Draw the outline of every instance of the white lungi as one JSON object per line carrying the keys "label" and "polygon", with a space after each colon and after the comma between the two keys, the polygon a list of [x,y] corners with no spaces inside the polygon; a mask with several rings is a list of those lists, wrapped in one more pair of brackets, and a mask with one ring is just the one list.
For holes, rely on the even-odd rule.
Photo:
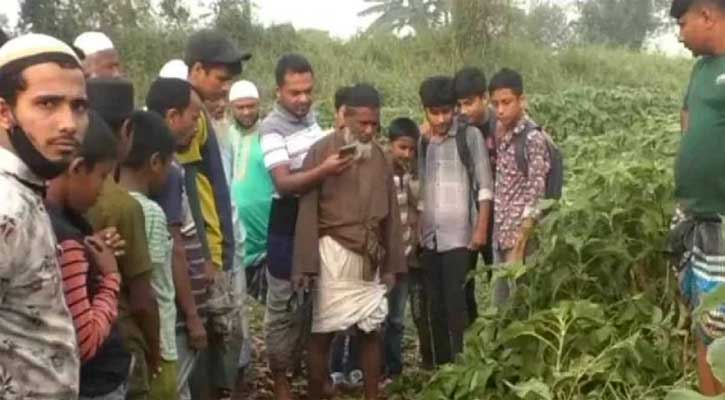
{"label": "white lungi", "polygon": [[312,333],[329,333],[343,331],[355,326],[363,332],[369,333],[379,329],[388,314],[387,290],[385,285],[381,284],[378,275],[374,281],[363,281],[364,257],[345,248],[332,238],[327,236],[319,239],[320,265],[320,271],[314,296],[312,329]]}

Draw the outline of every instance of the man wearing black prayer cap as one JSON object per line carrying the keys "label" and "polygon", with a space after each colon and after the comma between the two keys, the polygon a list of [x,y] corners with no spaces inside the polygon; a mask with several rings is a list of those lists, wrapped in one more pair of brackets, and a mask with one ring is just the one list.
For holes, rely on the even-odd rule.
{"label": "man wearing black prayer cap", "polygon": [[308,350],[309,360],[309,398],[320,398],[327,379],[327,368],[330,343],[335,332],[351,330],[360,336],[360,352],[365,384],[365,399],[377,399],[382,347],[379,330],[388,313],[387,293],[395,283],[396,275],[407,271],[403,250],[400,217],[393,175],[383,150],[374,140],[380,129],[380,100],[378,92],[371,86],[361,84],[350,88],[347,93],[344,113],[345,129],[327,136],[312,146],[303,164],[304,171],[315,168],[331,155],[338,154],[353,158],[351,166],[336,176],[329,176],[300,199],[294,242],[293,282],[297,287],[306,288],[311,277],[317,280],[312,290],[313,307],[312,333]]}
{"label": "man wearing black prayer cap", "polygon": [[[87,216],[95,231],[115,227],[122,238],[126,243],[125,254],[118,258],[118,266],[122,281],[119,303],[118,327],[126,349],[134,355],[134,366],[129,377],[129,385],[127,399],[146,399],[150,389],[150,380],[158,371],[160,361],[158,308],[151,284],[151,275],[152,267],[148,251],[144,216],[140,204],[110,176],[106,182],[96,203]],[[127,158],[132,146],[134,130],[128,121],[134,108],[134,93],[132,83],[122,79],[91,79],[88,83],[88,98],[90,107],[100,115],[112,129],[119,140],[119,165]]]}

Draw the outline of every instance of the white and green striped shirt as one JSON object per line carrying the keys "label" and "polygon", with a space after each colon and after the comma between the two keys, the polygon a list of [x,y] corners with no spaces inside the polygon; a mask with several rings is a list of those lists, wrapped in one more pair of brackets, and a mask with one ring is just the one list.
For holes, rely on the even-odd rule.
{"label": "white and green striped shirt", "polygon": [[149,253],[152,265],[152,278],[151,283],[155,293],[159,309],[160,329],[160,354],[165,361],[176,361],[177,357],[175,328],[176,320],[175,289],[173,281],[172,264],[172,240],[169,232],[165,215],[161,207],[142,193],[136,192],[129,193],[138,201],[143,210],[145,221],[145,228],[149,249]]}

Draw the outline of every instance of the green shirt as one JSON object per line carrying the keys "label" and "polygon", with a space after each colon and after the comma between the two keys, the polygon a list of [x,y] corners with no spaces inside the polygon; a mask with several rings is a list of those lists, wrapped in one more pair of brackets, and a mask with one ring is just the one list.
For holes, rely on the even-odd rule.
{"label": "green shirt", "polygon": [[252,266],[266,255],[268,223],[272,197],[275,189],[270,175],[264,164],[263,154],[260,143],[260,136],[258,132],[248,133],[240,131],[237,125],[233,124],[229,132],[232,157],[231,186],[232,200],[235,205],[246,232],[244,264],[246,268]]}
{"label": "green shirt", "polygon": [[118,268],[122,278],[121,294],[119,298],[119,322],[135,324],[129,317],[128,302],[129,293],[127,283],[134,279],[150,273],[151,269],[146,234],[144,228],[144,217],[142,209],[136,200],[110,177],[105,181],[100,195],[95,204],[88,212],[86,217],[96,231],[111,227],[115,227],[122,238],[126,242],[125,255],[118,258]]}
{"label": "green shirt", "polygon": [[167,220],[161,207],[143,194],[136,192],[129,193],[137,200],[143,210],[145,221],[145,229],[148,240],[148,250],[151,258],[152,272],[151,284],[155,294],[159,310],[160,332],[160,355],[166,361],[177,361],[175,326],[176,322],[175,287],[173,283],[172,262],[172,240],[168,228]]}
{"label": "green shirt", "polygon": [[702,57],[694,66],[684,106],[688,111],[688,129],[682,137],[675,168],[675,196],[688,213],[699,216],[707,216],[725,214],[725,55],[716,57]]}

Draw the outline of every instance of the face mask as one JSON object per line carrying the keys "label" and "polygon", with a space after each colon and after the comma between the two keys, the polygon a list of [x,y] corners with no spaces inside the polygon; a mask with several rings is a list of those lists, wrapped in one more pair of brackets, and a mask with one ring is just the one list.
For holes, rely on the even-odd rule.
{"label": "face mask", "polygon": [[41,154],[29,139],[27,135],[21,127],[15,126],[9,133],[9,139],[15,150],[17,155],[28,167],[35,174],[42,179],[47,180],[53,179],[61,174],[65,171],[69,164],[68,162],[60,161],[51,161]]}

